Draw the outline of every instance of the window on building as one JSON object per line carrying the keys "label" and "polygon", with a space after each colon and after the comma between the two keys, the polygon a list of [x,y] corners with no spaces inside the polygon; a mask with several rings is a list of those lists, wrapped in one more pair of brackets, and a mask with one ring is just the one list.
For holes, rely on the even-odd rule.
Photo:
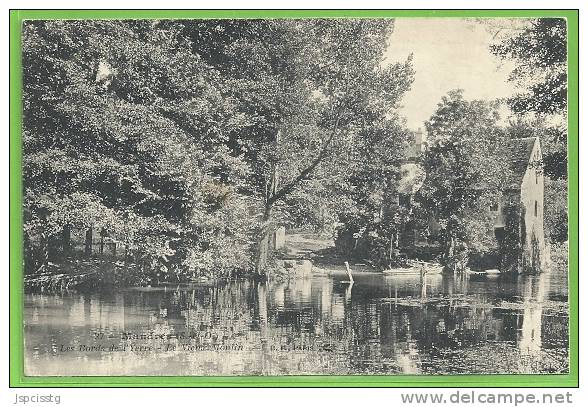
{"label": "window on building", "polygon": [[537,217],[538,211],[538,203],[539,202],[535,201],[534,208],[534,216]]}

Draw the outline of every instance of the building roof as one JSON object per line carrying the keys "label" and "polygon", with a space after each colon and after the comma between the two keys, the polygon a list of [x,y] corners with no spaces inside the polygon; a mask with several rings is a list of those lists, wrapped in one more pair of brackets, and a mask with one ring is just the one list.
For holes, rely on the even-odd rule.
{"label": "building roof", "polygon": [[529,137],[525,138],[509,139],[508,146],[508,154],[511,172],[508,175],[507,184],[510,189],[518,189],[521,187],[522,181],[530,162],[533,149],[535,144],[539,140],[535,137]]}

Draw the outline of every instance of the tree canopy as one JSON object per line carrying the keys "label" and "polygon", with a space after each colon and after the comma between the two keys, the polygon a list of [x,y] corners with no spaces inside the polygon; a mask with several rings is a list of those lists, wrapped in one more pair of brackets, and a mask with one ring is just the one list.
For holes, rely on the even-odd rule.
{"label": "tree canopy", "polygon": [[509,79],[524,90],[508,101],[514,111],[519,113],[530,112],[541,114],[565,113],[567,105],[567,27],[565,19],[557,18],[540,18],[531,21],[529,26],[518,35],[505,39],[502,43],[491,46],[491,50],[500,57],[511,60],[515,63],[515,67],[511,73]]}
{"label": "tree canopy", "polygon": [[513,62],[515,67],[508,78],[520,92],[508,100],[509,105],[518,117],[507,129],[511,137],[539,136],[543,152],[543,166],[546,177],[546,195],[545,218],[553,241],[563,241],[567,240],[567,196],[566,192],[567,173],[567,21],[561,18],[541,18],[531,20],[528,26],[517,35],[505,39],[491,47],[491,51],[505,60]]}
{"label": "tree canopy", "polygon": [[443,97],[436,110],[426,124],[429,146],[423,158],[423,165],[427,175],[423,187],[418,191],[417,198],[423,211],[422,218],[433,217],[439,225],[438,237],[444,249],[443,255],[446,266],[455,267],[459,248],[463,252],[471,249],[482,251],[491,247],[493,217],[490,213],[490,207],[499,201],[504,180],[509,170],[505,164],[506,133],[498,125],[497,105],[489,102],[464,100],[462,90],[453,90]]}
{"label": "tree canopy", "polygon": [[326,19],[322,20],[162,20],[30,21],[23,26],[25,232],[29,244],[44,246],[57,241],[64,228],[99,228],[133,252],[134,260],[161,274],[201,273],[251,269],[265,255],[258,250],[267,242],[274,206],[308,187],[315,177],[343,171],[336,164],[363,130],[389,118],[413,79],[410,61],[384,66],[383,53],[393,28],[393,20]]}
{"label": "tree canopy", "polygon": [[527,127],[526,133],[530,132],[540,137],[543,146],[545,170],[546,174],[553,179],[567,179],[567,24],[564,18],[540,18],[531,20],[528,26],[517,35],[505,39],[499,43],[491,46],[491,51],[503,59],[513,62],[515,67],[508,78],[520,92],[508,99],[508,104],[519,117],[518,125],[512,129],[513,137],[518,137],[522,127]]}

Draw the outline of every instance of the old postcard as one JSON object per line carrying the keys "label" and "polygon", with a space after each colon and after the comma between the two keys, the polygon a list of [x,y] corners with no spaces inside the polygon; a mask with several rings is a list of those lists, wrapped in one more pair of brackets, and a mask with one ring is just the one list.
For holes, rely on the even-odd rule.
{"label": "old postcard", "polygon": [[26,19],[22,21],[22,141],[23,359],[25,376],[205,376],[561,374],[570,374],[568,245],[568,20],[564,17],[404,17],[326,18]]}

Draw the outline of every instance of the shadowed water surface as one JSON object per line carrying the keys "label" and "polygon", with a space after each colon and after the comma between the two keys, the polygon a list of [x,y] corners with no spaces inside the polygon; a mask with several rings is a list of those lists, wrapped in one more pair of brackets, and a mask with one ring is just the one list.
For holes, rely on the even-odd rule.
{"label": "shadowed water surface", "polygon": [[567,283],[564,275],[523,276],[506,278],[428,276],[424,289],[419,275],[398,277],[367,273],[357,275],[353,285],[347,284],[344,274],[324,275],[286,282],[261,284],[246,280],[225,283],[124,290],[113,293],[64,293],[56,295],[30,294],[25,295],[25,371],[27,375],[280,375],[303,374],[424,374],[505,373],[568,373],[568,328]]}

